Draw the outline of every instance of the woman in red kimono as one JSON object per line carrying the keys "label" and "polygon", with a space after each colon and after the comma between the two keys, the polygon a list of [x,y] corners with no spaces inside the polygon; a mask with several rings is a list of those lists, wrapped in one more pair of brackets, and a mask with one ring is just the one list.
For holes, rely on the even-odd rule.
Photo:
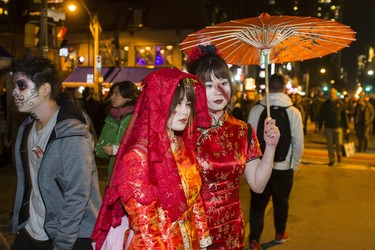
{"label": "woman in red kimono", "polygon": [[261,152],[256,134],[250,125],[229,115],[226,109],[233,93],[230,71],[225,61],[218,53],[214,45],[198,46],[189,54],[188,65],[188,71],[198,76],[205,85],[209,111],[211,118],[211,127],[201,130],[197,142],[198,147],[196,154],[203,183],[201,192],[205,207],[210,234],[213,238],[213,244],[207,249],[243,249],[245,245],[244,240],[244,223],[239,196],[240,181],[244,175],[251,188],[256,192],[262,192],[268,181],[272,170],[274,153],[280,134],[274,120],[266,121],[264,136],[266,147],[263,157]]}
{"label": "woman in red kimono", "polygon": [[194,153],[197,126],[209,127],[209,117],[206,103],[205,88],[196,76],[185,73],[177,69],[161,69],[147,76],[143,82],[144,86],[136,106],[132,119],[120,145],[110,182],[107,188],[92,237],[96,244],[96,249],[101,249],[111,227],[115,228],[120,224],[124,216],[128,217],[130,227],[134,234],[131,239],[129,249],[203,249],[211,244],[203,204],[200,193],[202,183],[195,158]]}

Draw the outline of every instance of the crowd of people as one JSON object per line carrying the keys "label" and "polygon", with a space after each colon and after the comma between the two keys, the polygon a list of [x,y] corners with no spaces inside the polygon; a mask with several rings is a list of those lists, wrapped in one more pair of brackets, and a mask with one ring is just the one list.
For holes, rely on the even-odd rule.
{"label": "crowd of people", "polygon": [[[342,138],[342,143],[346,143],[350,141],[354,141],[354,138],[350,138],[350,134],[354,134],[357,138],[358,143],[356,146],[356,152],[366,152],[368,148],[369,134],[375,134],[375,121],[374,116],[375,98],[375,94],[369,95],[362,91],[357,95],[352,95],[346,94],[342,97],[340,97],[338,91],[333,87],[333,97],[339,103],[343,105],[343,108],[346,114],[346,118],[343,118],[343,124],[339,124],[344,130],[341,136]],[[308,134],[307,127],[309,122],[314,124],[315,129],[314,129],[313,133],[317,133],[322,132],[322,129],[328,127],[321,124],[321,128],[319,128],[319,117],[321,114],[321,108],[324,102],[331,99],[331,90],[325,93],[321,88],[317,88],[308,96],[296,93],[288,94],[294,106],[300,111],[302,118],[304,135]],[[255,90],[248,90],[243,93],[241,91],[237,91],[237,95],[232,99],[230,111],[231,114],[238,119],[246,121],[248,119],[250,110],[255,104],[261,102],[263,95]],[[346,130],[350,127],[354,127],[353,131]],[[346,124],[345,119],[349,120],[347,126]]]}
{"label": "crowd of people", "polygon": [[[290,239],[286,230],[290,195],[295,171],[301,161],[308,118],[316,124],[316,133],[325,128],[329,154],[329,165],[335,165],[335,151],[338,163],[342,159],[340,147],[348,134],[349,122],[354,122],[359,142],[358,151],[367,151],[369,133],[374,132],[374,109],[370,99],[365,95],[355,102],[350,98],[340,100],[335,89],[331,89],[330,98],[320,91],[312,98],[286,94],[286,79],[281,73],[270,76],[270,101],[273,117],[264,116],[267,104],[260,94],[254,91],[243,93],[234,89],[231,72],[214,45],[199,45],[188,53],[187,73],[175,68],[157,70],[143,79],[141,91],[132,81],[113,83],[105,102],[97,102],[88,89],[81,100],[66,92],[62,92],[55,65],[47,59],[30,55],[15,59],[11,67],[14,77],[14,89],[10,90],[17,110],[28,115],[20,126],[13,145],[15,166],[17,171],[17,187],[12,222],[12,231],[16,236],[11,249],[185,249],[243,249],[245,245],[245,223],[240,204],[240,181],[245,178],[251,191],[249,249],[261,249],[260,243],[265,209],[271,197],[274,206],[275,242],[281,244]],[[108,159],[107,184],[101,198],[95,157]]]}

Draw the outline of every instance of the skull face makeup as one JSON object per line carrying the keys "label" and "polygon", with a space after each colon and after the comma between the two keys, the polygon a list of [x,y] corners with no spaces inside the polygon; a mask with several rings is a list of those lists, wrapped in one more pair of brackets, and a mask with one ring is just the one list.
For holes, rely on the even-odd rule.
{"label": "skull face makeup", "polygon": [[16,106],[20,112],[32,112],[33,108],[36,104],[38,102],[38,98],[39,96],[36,87],[35,83],[26,77],[22,75],[19,74],[15,76],[14,83],[14,87],[15,87],[12,93],[14,100]]}

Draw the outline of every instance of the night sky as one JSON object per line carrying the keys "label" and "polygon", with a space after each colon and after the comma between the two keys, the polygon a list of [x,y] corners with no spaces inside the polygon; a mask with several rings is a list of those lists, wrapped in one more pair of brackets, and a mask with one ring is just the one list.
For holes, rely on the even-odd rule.
{"label": "night sky", "polygon": [[348,69],[348,81],[354,83],[355,79],[357,58],[360,54],[367,54],[369,46],[375,46],[375,0],[344,0],[344,24],[350,26],[353,30],[357,32],[356,37],[357,41],[353,42],[350,47],[342,50],[342,62],[344,66]]}

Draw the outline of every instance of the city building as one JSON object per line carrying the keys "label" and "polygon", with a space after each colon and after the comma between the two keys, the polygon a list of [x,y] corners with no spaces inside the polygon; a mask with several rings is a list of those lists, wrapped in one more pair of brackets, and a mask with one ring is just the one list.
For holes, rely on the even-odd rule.
{"label": "city building", "polygon": [[[0,0],[0,45],[14,56],[18,56],[30,51],[47,56],[58,64],[61,71],[67,75],[77,67],[89,67],[98,68],[100,73],[100,68],[117,67],[169,67],[173,66],[183,69],[187,57],[179,49],[179,44],[188,34],[210,25],[239,18],[254,17],[264,12],[274,15],[290,15],[311,16],[343,22],[343,0],[216,0],[188,0],[184,1],[166,0],[64,0]],[[329,86],[333,85],[339,89],[347,88],[346,71],[341,64],[341,56],[340,52],[319,59],[315,59],[283,65],[277,65],[276,69],[288,74],[295,84],[305,88],[325,85]],[[242,66],[242,80],[250,78],[262,84],[262,69],[258,66]],[[68,11],[67,4],[75,2],[76,8],[75,12]],[[95,40],[95,25],[98,25],[98,41]],[[323,68],[327,70],[324,76],[319,72]]]}

